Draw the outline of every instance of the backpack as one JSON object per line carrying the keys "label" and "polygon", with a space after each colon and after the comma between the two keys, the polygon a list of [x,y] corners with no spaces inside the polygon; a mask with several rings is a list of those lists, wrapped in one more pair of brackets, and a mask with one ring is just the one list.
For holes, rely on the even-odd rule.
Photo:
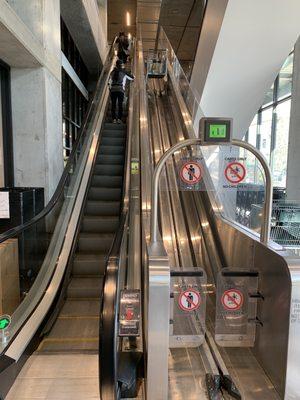
{"label": "backpack", "polygon": [[123,86],[124,72],[121,70],[116,68],[112,71],[111,76],[110,90],[113,91],[124,91]]}

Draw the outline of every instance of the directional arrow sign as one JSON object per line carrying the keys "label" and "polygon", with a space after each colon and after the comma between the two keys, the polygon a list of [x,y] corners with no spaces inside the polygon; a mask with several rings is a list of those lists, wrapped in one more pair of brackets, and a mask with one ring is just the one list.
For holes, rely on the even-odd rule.
{"label": "directional arrow sign", "polygon": [[5,329],[10,325],[11,321],[11,317],[8,315],[4,315],[0,317],[0,331]]}

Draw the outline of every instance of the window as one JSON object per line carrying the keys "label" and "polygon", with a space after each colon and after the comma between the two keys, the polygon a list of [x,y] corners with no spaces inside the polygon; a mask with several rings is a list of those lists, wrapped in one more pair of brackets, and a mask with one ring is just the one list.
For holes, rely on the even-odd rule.
{"label": "window", "polygon": [[272,154],[271,167],[273,176],[274,186],[285,186],[286,182],[287,163],[289,132],[290,113],[291,103],[291,99],[277,105],[275,112],[276,120],[275,141],[274,145],[274,149]]}
{"label": "window", "polygon": [[259,143],[258,147],[259,149],[263,154],[269,163],[270,162],[271,146],[271,140],[272,120],[273,112],[272,108],[269,108],[261,112],[261,117],[260,119],[261,121],[258,127]]}
{"label": "window", "polygon": [[11,100],[10,77],[10,69],[8,65],[0,60],[0,187],[7,186],[13,186],[14,184],[13,150],[12,129]]}
{"label": "window", "polygon": [[252,145],[255,146],[257,145],[257,129],[258,121],[257,123],[258,117],[257,115],[256,115],[253,120],[249,128],[248,133],[247,141]]}
{"label": "window", "polygon": [[278,100],[280,100],[287,97],[291,95],[292,85],[293,63],[294,53],[290,54],[283,66],[279,74],[278,79]]}
{"label": "window", "polygon": [[[87,105],[88,101],[73,81],[71,76],[63,69],[62,72],[62,106],[63,128],[63,137],[64,159],[67,160],[72,150],[73,145],[76,140],[87,109]],[[75,73],[85,88],[87,87],[89,75],[88,76],[88,71],[72,38],[62,19],[61,21],[61,33],[62,51],[75,72]]]}
{"label": "window", "polygon": [[274,186],[285,187],[286,183],[287,158],[288,150],[289,123],[290,117],[291,97],[294,53],[291,53],[285,62],[278,76],[270,89],[266,95],[262,105],[250,126],[245,139],[260,150],[266,158],[270,165],[273,176]]}
{"label": "window", "polygon": [[64,158],[66,160],[70,154],[74,143],[78,135],[87,107],[87,101],[78,89],[66,72],[63,69],[62,74],[62,105],[63,127],[63,136]]}

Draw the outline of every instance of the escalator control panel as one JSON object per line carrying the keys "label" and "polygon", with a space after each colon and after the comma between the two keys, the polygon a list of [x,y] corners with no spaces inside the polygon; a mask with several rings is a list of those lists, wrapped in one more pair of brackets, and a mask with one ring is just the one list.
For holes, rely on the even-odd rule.
{"label": "escalator control panel", "polygon": [[201,118],[200,121],[199,134],[200,132],[200,138],[203,144],[207,145],[211,144],[212,145],[216,145],[224,143],[230,143],[232,139],[232,118]]}
{"label": "escalator control panel", "polygon": [[119,336],[126,337],[134,337],[139,336],[140,332],[140,311],[141,307],[140,300],[140,290],[121,290],[120,302],[119,325]]}

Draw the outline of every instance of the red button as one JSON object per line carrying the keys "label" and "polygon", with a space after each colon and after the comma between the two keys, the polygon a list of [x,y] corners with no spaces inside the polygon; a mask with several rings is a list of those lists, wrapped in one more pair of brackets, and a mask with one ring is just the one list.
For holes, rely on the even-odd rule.
{"label": "red button", "polygon": [[132,320],[132,319],[134,315],[133,310],[131,309],[127,309],[126,312],[126,320]]}

